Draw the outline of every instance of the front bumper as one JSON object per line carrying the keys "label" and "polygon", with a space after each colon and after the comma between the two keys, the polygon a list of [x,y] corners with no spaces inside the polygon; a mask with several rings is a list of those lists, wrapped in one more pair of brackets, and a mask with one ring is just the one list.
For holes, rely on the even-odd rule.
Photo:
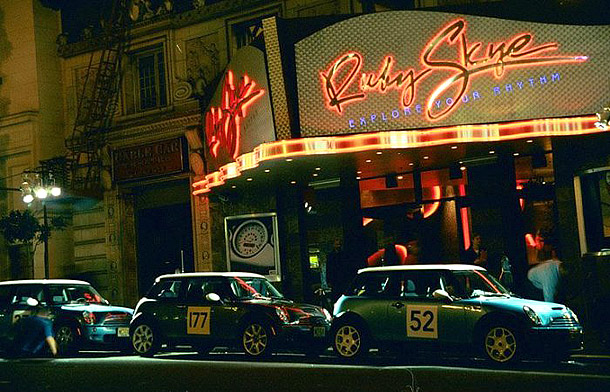
{"label": "front bumper", "polygon": [[330,330],[330,323],[326,322],[320,322],[313,324],[307,324],[303,325],[299,324],[283,324],[276,327],[276,334],[279,341],[292,347],[319,347],[326,346],[329,340]]}
{"label": "front bumper", "polygon": [[568,353],[577,352],[583,350],[583,340],[584,336],[582,327],[578,326],[579,327],[561,328],[537,327],[531,329],[526,336],[527,342],[527,346],[532,353]]}
{"label": "front bumper", "polygon": [[93,326],[87,325],[82,328],[82,336],[84,345],[93,346],[121,347],[129,344],[129,325],[109,326]]}

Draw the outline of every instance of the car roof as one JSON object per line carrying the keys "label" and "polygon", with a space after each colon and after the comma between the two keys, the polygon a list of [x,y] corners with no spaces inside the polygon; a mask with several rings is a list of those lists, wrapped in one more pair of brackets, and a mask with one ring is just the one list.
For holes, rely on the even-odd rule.
{"label": "car roof", "polygon": [[401,265],[393,266],[371,267],[360,269],[358,273],[374,272],[387,271],[406,271],[429,270],[448,270],[452,271],[461,270],[472,270],[485,271],[485,268],[479,266],[467,264],[424,264],[420,265]]}
{"label": "car roof", "polygon": [[35,284],[79,284],[90,285],[90,283],[85,281],[80,280],[66,279],[27,279],[25,280],[20,280],[4,281],[0,282],[0,285],[14,285]]}
{"label": "car roof", "polygon": [[176,278],[206,277],[230,277],[253,278],[265,278],[264,276],[259,274],[246,272],[194,272],[192,273],[187,273],[167,274],[159,276],[156,280]]}

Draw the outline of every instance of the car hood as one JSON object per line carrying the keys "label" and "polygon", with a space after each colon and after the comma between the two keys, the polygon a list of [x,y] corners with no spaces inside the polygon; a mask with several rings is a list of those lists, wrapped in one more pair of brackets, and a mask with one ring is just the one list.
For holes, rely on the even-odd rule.
{"label": "car hood", "polygon": [[61,306],[61,310],[68,311],[80,312],[87,311],[96,313],[109,312],[124,312],[129,314],[133,314],[133,309],[118,306],[97,304],[66,304]]}
{"label": "car hood", "polygon": [[523,307],[527,306],[536,312],[541,319],[544,325],[548,325],[553,319],[564,317],[569,314],[566,306],[558,303],[546,302],[509,296],[503,297],[485,297],[483,296],[467,300],[470,301],[476,302],[485,307],[491,307],[515,312],[519,313],[523,313]]}
{"label": "car hood", "polygon": [[296,303],[292,301],[284,299],[253,299],[251,300],[243,301],[254,305],[271,306],[277,306],[285,308],[290,314],[291,318],[316,317],[325,317],[321,307],[312,304],[300,303]]}

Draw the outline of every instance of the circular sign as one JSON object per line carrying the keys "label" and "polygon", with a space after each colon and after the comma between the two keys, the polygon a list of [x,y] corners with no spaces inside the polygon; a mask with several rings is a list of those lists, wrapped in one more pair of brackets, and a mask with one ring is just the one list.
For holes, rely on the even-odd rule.
{"label": "circular sign", "polygon": [[235,231],[232,242],[234,252],[239,256],[243,258],[251,258],[260,252],[268,241],[269,235],[266,226],[258,220],[250,219],[240,224]]}

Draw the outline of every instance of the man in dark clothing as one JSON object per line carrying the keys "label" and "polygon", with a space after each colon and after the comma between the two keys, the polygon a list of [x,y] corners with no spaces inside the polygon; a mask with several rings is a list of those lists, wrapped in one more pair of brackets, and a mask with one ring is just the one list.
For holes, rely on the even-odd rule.
{"label": "man in dark clothing", "polygon": [[36,306],[31,316],[21,318],[15,325],[14,354],[19,357],[29,357],[44,356],[45,345],[48,345],[50,351],[53,356],[57,356],[57,344],[53,335],[53,326],[48,309]]}
{"label": "man in dark clothing", "polygon": [[333,302],[342,294],[345,289],[347,284],[349,283],[347,275],[347,265],[342,247],[342,243],[340,239],[334,239],[333,248],[327,255],[326,264],[326,279],[328,284],[332,290],[332,294]]}

